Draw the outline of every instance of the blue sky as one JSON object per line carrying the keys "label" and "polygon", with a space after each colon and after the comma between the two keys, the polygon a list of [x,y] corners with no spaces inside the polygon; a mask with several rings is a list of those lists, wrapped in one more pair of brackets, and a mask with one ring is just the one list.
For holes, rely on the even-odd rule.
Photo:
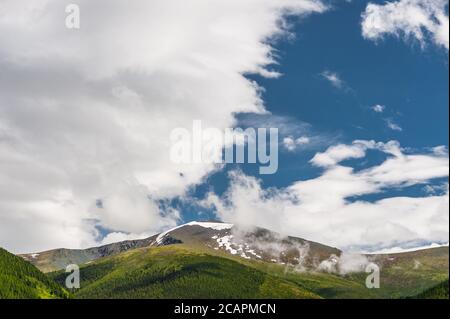
{"label": "blue sky", "polygon": [[[346,249],[361,250],[399,249],[448,243],[448,167],[448,79],[448,0],[214,0],[166,1],[76,0],[79,25],[72,23],[73,13],[62,0],[4,0],[0,2],[0,246],[14,252],[41,251],[57,247],[80,248],[152,235],[191,220],[217,219],[238,224],[255,225]],[[173,131],[191,128],[196,120],[221,131],[231,127],[279,129],[279,170],[273,175],[260,175],[259,165],[245,164],[178,163],[171,158]],[[227,145],[216,141],[212,146],[220,152]]]}
{"label": "blue sky", "polygon": [[[361,35],[361,14],[367,5],[367,1],[336,1],[332,10],[306,19],[290,18],[294,38],[276,40],[275,45],[278,64],[272,67],[283,75],[276,79],[267,79],[263,77],[248,75],[265,89],[262,95],[267,108],[274,117],[285,117],[287,121],[301,125],[308,124],[312,135],[323,135],[325,141],[314,146],[297,152],[280,151],[280,170],[274,175],[258,175],[256,165],[229,165],[225,170],[210,176],[207,182],[192,189],[192,194],[201,198],[211,189],[220,194],[226,191],[229,184],[227,172],[238,168],[247,174],[259,176],[265,187],[286,187],[296,180],[304,180],[320,176],[321,170],[308,163],[316,152],[322,151],[335,143],[350,143],[357,139],[383,141],[398,140],[403,147],[423,153],[427,148],[443,145],[448,146],[448,109],[449,101],[448,90],[449,80],[447,51],[430,43],[423,45],[416,40],[404,41],[395,37],[387,37],[377,42],[369,41]],[[362,198],[371,201],[393,196],[421,196],[425,193],[423,185],[385,190],[382,194],[367,195]],[[215,219],[214,212],[198,208],[180,206],[185,214],[182,220],[189,221],[198,219],[198,209],[205,213],[204,219]],[[349,161],[359,169],[367,168],[386,159],[384,155],[373,152],[363,161]],[[343,82],[342,87],[335,87],[321,75],[325,71],[336,73]],[[247,127],[245,119],[252,118],[256,127],[261,116],[241,114],[238,126]],[[432,180],[431,185],[441,185],[449,180],[445,177]],[[389,129],[388,121],[395,123],[403,130]],[[374,105],[381,105],[385,107],[381,114],[373,110]],[[371,1],[382,5],[384,1]]]}

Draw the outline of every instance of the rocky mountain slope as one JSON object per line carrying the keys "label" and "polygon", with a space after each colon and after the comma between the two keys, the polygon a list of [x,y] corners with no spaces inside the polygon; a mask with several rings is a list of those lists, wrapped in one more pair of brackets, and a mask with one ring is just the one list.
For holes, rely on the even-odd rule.
{"label": "rocky mountain slope", "polygon": [[140,240],[126,241],[82,250],[64,249],[57,249],[44,252],[19,255],[33,264],[44,272],[48,272],[63,269],[70,264],[83,264],[101,258],[115,255],[133,249],[145,247],[155,247],[181,243],[201,249],[220,251],[247,259],[252,259],[285,264],[295,262],[310,266],[319,263],[333,255],[340,255],[341,252],[337,249],[295,237],[285,237],[265,229],[255,227],[247,228],[239,228],[231,224],[212,222],[192,222],[174,228],[162,233]]}

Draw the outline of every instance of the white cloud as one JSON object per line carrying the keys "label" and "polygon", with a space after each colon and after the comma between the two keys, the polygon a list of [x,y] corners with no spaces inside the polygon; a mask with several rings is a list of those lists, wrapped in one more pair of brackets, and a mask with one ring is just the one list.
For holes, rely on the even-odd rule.
{"label": "white cloud", "polygon": [[[275,76],[267,67],[274,62],[270,39],[283,34],[283,16],[287,14],[302,15],[326,10],[318,0],[224,0],[220,1],[138,0],[127,2],[116,0],[78,0],[81,11],[81,30],[65,29],[65,3],[57,0],[3,0],[0,4],[0,142],[0,245],[16,252],[48,249],[56,246],[81,247],[92,245],[98,235],[91,220],[96,220],[104,227],[127,233],[154,232],[177,223],[177,211],[160,208],[159,201],[172,196],[183,195],[188,186],[199,182],[217,167],[213,165],[176,165],[169,162],[170,132],[175,127],[191,127],[193,119],[201,119],[204,125],[221,129],[233,125],[235,112],[265,112],[258,85],[244,77],[243,73],[259,73],[265,76]],[[96,207],[95,200],[102,198],[103,208]]]}
{"label": "white cloud", "polygon": [[437,155],[444,156],[447,154],[448,154],[448,150],[447,146],[443,145],[435,147],[431,150]]}
{"label": "white cloud", "polygon": [[427,194],[432,195],[439,195],[444,194],[449,192],[449,184],[447,181],[446,183],[438,184],[430,184],[426,185],[423,187],[423,191]]}
{"label": "white cloud", "polygon": [[387,127],[392,130],[394,131],[398,131],[399,132],[403,131],[402,127],[391,119],[387,119],[386,122]]}
{"label": "white cloud", "polygon": [[345,84],[343,80],[340,77],[338,73],[327,70],[324,70],[320,75],[325,79],[331,83],[331,85],[332,85],[337,88],[343,88]]}
{"label": "white cloud", "polygon": [[294,151],[296,149],[296,145],[295,140],[291,137],[285,137],[283,140],[283,146],[289,151]]}
{"label": "white cloud", "polygon": [[375,112],[379,113],[383,113],[386,108],[384,105],[377,104],[377,105],[372,106],[371,109]]}
{"label": "white cloud", "polygon": [[[381,143],[366,141],[365,147],[388,154],[388,158],[381,164],[359,171],[338,164],[344,157],[340,156],[332,162],[326,160],[326,169],[322,175],[316,178],[298,181],[284,189],[263,189],[259,180],[237,173],[231,175],[233,181],[228,191],[222,199],[211,193],[205,203],[216,207],[218,216],[224,220],[238,224],[257,225],[278,231],[282,233],[297,236],[349,250],[362,250],[381,249],[398,246],[404,243],[448,242],[449,230],[449,192],[437,196],[415,197],[388,197],[371,202],[357,198],[362,195],[381,194],[384,190],[426,183],[436,178],[448,178],[449,164],[448,155],[426,154],[404,154],[397,142]],[[362,158],[364,151],[363,140],[348,146],[351,151],[346,155]],[[355,151],[355,145],[361,149]],[[329,153],[335,153],[332,147]]]}
{"label": "white cloud", "polygon": [[295,151],[299,148],[298,147],[306,145],[310,143],[311,141],[312,140],[308,137],[304,136],[297,138],[291,137],[293,136],[288,136],[283,139],[283,144],[284,148],[291,152]]}
{"label": "white cloud", "polygon": [[296,144],[299,145],[305,145],[310,143],[311,141],[311,139],[309,137],[303,136],[296,139]]}
{"label": "white cloud", "polygon": [[328,259],[321,262],[318,267],[318,270],[327,272],[332,273],[338,273],[342,275],[350,274],[351,273],[364,272],[366,268],[370,263],[367,257],[363,255],[353,253],[343,252],[339,257],[335,255],[330,256]]}
{"label": "white cloud", "polygon": [[442,46],[448,50],[449,48],[449,28],[448,5],[448,0],[401,0],[388,2],[380,5],[372,3],[368,4],[365,11],[362,15],[362,30],[363,36],[367,39],[376,40],[380,39],[387,34],[391,34],[398,37],[403,36],[407,39],[411,38],[415,38],[423,45],[429,37],[437,45]]}
{"label": "white cloud", "polygon": [[154,233],[148,232],[141,233],[139,234],[131,233],[115,232],[111,232],[106,235],[101,241],[98,245],[103,246],[101,245],[106,245],[114,243],[116,243],[124,241],[140,239],[144,239],[154,235]]}
{"label": "white cloud", "polygon": [[354,141],[352,145],[341,144],[328,148],[325,152],[321,153],[317,153],[310,162],[316,166],[322,167],[333,166],[340,162],[344,160],[351,159],[360,158],[364,157],[368,148],[374,148],[377,146],[375,142],[359,141]]}

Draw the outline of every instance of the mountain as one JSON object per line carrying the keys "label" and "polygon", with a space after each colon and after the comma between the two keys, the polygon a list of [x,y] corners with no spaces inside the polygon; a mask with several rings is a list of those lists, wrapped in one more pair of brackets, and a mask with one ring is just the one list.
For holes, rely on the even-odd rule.
{"label": "mountain", "polygon": [[101,258],[118,254],[125,251],[132,249],[150,246],[155,242],[156,236],[155,236],[142,240],[133,240],[120,242],[102,246],[85,249],[56,249],[38,253],[24,254],[20,254],[19,256],[31,263],[44,272],[50,272],[66,268],[69,264],[82,264]]}
{"label": "mountain", "polygon": [[[185,299],[196,298],[222,298],[226,299],[247,298],[276,298],[317,299],[319,296],[292,282],[275,276],[263,271],[229,259],[202,253],[176,245],[163,247],[143,248],[133,250],[111,257],[98,260],[81,268],[82,280],[80,290],[75,292],[76,298],[120,298],[181,298]],[[63,284],[65,279],[65,273],[61,271],[50,275],[58,282]]]}
{"label": "mountain", "polygon": [[245,229],[230,224],[214,222],[191,222],[145,239],[126,241],[82,250],[78,249],[58,249],[37,253],[19,255],[30,262],[44,272],[50,272],[66,268],[70,264],[84,264],[104,257],[113,256],[132,249],[147,247],[156,247],[182,243],[203,251],[216,251],[248,259],[284,264],[301,262],[306,267],[310,267],[314,264],[318,264],[332,255],[341,255],[340,250],[303,239],[294,237],[284,237],[274,232],[261,228],[253,227]]}
{"label": "mountain", "polygon": [[[335,248],[295,237],[286,237],[262,228],[243,228],[229,224],[210,222],[192,222],[143,240],[115,244],[86,250],[94,253],[90,255],[83,251],[66,250],[66,257],[80,256],[91,259],[81,266],[81,289],[73,292],[76,298],[404,298],[418,295],[448,279],[449,252],[447,247],[436,248],[398,254],[376,255],[348,255]],[[365,266],[369,263],[376,263],[380,269],[381,289],[368,289],[365,283],[366,279]],[[60,265],[66,263],[57,252],[47,252],[46,259],[39,259],[40,255],[33,259],[35,263],[39,262],[46,267],[55,267],[54,256],[58,256]],[[64,270],[48,274],[56,281],[63,285],[66,275]]]}
{"label": "mountain", "polygon": [[0,299],[37,299],[69,298],[69,294],[51,279],[40,271],[35,267],[21,258],[14,255],[0,248]]}

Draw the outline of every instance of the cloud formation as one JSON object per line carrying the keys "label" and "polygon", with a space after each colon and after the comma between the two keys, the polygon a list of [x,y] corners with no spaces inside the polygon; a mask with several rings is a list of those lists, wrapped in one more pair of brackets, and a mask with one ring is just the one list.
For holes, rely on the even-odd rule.
{"label": "cloud formation", "polygon": [[401,0],[383,3],[382,5],[371,3],[368,4],[365,11],[362,15],[362,33],[365,39],[378,40],[389,34],[407,39],[416,39],[423,45],[429,40],[433,42],[437,45],[449,50],[449,28],[448,5],[448,0]]}
{"label": "cloud formation", "polygon": [[398,124],[391,119],[386,119],[386,124],[388,128],[394,131],[402,132],[403,130],[403,128]]}
{"label": "cloud formation", "polygon": [[338,73],[327,70],[326,70],[319,74],[333,86],[337,88],[343,88],[345,85],[344,81],[341,79]]}
{"label": "cloud formation", "polygon": [[[227,193],[222,198],[210,193],[204,203],[216,208],[217,215],[224,220],[238,224],[256,225],[292,235],[338,247],[345,250],[362,251],[378,250],[393,247],[421,245],[434,242],[447,243],[449,234],[449,195],[448,190],[443,194],[421,197],[390,197],[372,201],[364,200],[362,196],[380,194],[386,190],[394,188],[399,189],[421,184],[425,185],[434,179],[448,177],[449,165],[448,154],[434,152],[423,154],[407,154],[397,142],[379,143],[372,141],[356,141],[352,144],[335,146],[315,156],[311,163],[325,168],[324,172],[316,178],[297,181],[285,189],[264,188],[258,179],[238,173],[231,173],[232,183]],[[364,159],[368,150],[383,153],[388,157],[380,164],[357,171],[351,167],[340,165],[342,161],[349,159]]]}
{"label": "cloud formation", "polygon": [[311,139],[310,138],[306,136],[302,136],[297,138],[291,137],[293,136],[288,136],[283,139],[283,145],[285,149],[291,152],[293,152],[297,150],[301,146],[309,144],[311,141]]}
{"label": "cloud formation", "polygon": [[225,0],[221,1],[141,0],[126,2],[117,0],[77,1],[81,10],[81,30],[65,29],[65,3],[57,0],[2,0],[0,4],[0,142],[0,245],[17,253],[59,247],[84,247],[95,244],[99,235],[96,225],[122,233],[154,232],[177,223],[180,213],[159,203],[167,198],[183,194],[190,185],[198,183],[216,168],[213,164],[186,165],[172,164],[169,159],[170,131],[177,127],[191,127],[193,119],[201,119],[205,125],[219,129],[233,126],[236,112],[264,113],[259,87],[242,75],[246,73],[258,73],[269,78],[277,75],[269,66],[275,62],[269,41],[284,34],[286,25],[282,19],[287,15],[303,15],[325,11],[325,7],[319,0]]}
{"label": "cloud formation", "polygon": [[383,105],[377,104],[371,107],[371,108],[374,112],[379,113],[383,113],[385,111],[386,107]]}

